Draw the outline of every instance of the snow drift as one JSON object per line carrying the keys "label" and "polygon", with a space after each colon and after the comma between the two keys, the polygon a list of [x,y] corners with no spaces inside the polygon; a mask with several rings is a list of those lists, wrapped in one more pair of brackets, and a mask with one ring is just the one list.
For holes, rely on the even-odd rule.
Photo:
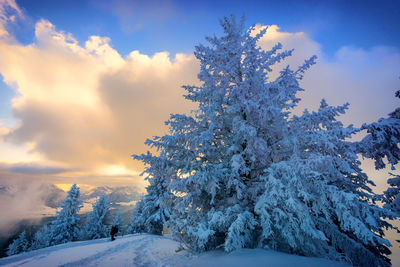
{"label": "snow drift", "polygon": [[111,242],[108,238],[86,241],[72,242],[29,252],[5,258],[0,259],[0,266],[277,266],[281,267],[288,266],[313,266],[317,267],[330,266],[349,266],[344,263],[335,262],[320,258],[312,258],[286,254],[270,250],[256,249],[241,249],[231,253],[226,253],[221,250],[212,251],[200,254],[195,254],[185,250],[178,251],[181,243],[175,241],[168,237],[145,234],[138,234],[119,237],[115,241]]}

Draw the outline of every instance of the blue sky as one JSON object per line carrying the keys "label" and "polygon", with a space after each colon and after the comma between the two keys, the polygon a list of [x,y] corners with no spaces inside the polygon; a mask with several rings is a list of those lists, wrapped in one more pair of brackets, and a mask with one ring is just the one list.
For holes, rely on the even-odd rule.
{"label": "blue sky", "polygon": [[295,32],[304,31],[323,46],[323,52],[329,55],[334,54],[340,47],[349,45],[368,49],[376,45],[400,46],[400,29],[399,25],[400,7],[400,1],[377,0],[351,1],[340,0],[332,1],[295,1],[291,0],[267,1],[134,1],[79,0],[61,1],[43,0],[39,1],[27,0],[17,0],[18,4],[26,13],[31,20],[22,22],[17,32],[19,40],[30,43],[33,35],[34,22],[41,18],[45,18],[65,31],[71,33],[81,42],[86,41],[89,36],[94,34],[111,37],[113,46],[123,55],[129,53],[133,47],[148,54],[166,50],[173,54],[177,52],[192,53],[194,45],[203,41],[204,36],[220,31],[217,25],[218,19],[232,13],[239,16],[244,13],[248,24],[259,23],[268,25],[275,24],[279,25],[283,31]]}

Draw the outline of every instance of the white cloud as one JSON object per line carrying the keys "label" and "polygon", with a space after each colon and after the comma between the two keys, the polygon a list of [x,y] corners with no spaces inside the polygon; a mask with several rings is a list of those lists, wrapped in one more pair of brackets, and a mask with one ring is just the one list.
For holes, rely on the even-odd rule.
{"label": "white cloud", "polygon": [[21,10],[16,3],[15,0],[0,0],[0,38],[5,38],[9,37],[9,33],[7,29],[7,24],[11,22],[11,23],[16,21],[17,17],[22,19],[23,15],[23,14]]}
{"label": "white cloud", "polygon": [[[323,52],[322,47],[303,32],[295,33],[280,32],[278,26],[273,25],[268,28],[267,33],[260,41],[260,45],[265,49],[269,49],[277,42],[281,42],[285,50],[294,49],[293,56],[278,64],[275,70],[279,70],[287,65],[296,68],[313,55],[318,55],[317,64],[307,71],[301,84],[305,91],[300,93],[302,101],[297,109],[298,113],[307,108],[318,108],[320,99],[325,98],[331,105],[339,105],[349,102],[350,108],[345,116],[340,117],[345,123],[359,126],[364,122],[371,122],[385,116],[399,106],[398,100],[394,96],[395,91],[399,89],[400,51],[392,47],[380,46],[365,50],[353,47],[343,47],[339,49],[332,59],[327,59]],[[257,26],[258,31],[264,26]]]}

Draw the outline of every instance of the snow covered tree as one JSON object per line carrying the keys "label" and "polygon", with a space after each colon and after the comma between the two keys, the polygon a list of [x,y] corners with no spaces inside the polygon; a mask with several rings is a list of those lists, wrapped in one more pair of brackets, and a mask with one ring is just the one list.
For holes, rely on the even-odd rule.
{"label": "snow covered tree", "polygon": [[134,158],[141,160],[150,166],[148,169],[150,174],[146,179],[151,183],[146,187],[147,194],[139,200],[134,210],[131,222],[133,232],[146,232],[154,234],[162,234],[163,228],[166,221],[168,221],[170,214],[167,206],[169,201],[174,196],[167,188],[169,177],[171,174],[170,169],[165,158],[154,156],[150,152],[139,156],[133,155]]}
{"label": "snow covered tree", "polygon": [[[388,118],[381,118],[376,122],[369,124],[363,124],[360,130],[366,130],[367,134],[358,144],[358,152],[362,153],[362,157],[374,159],[375,163],[376,169],[380,169],[385,168],[386,165],[383,160],[385,157],[394,171],[396,165],[400,160],[400,150],[399,146],[400,140],[400,108],[398,108],[390,114]],[[400,98],[400,90],[396,92],[396,97]]]}
{"label": "snow covered tree", "polygon": [[124,225],[121,212],[119,209],[114,216],[112,224],[113,225],[118,227],[118,231],[117,236],[118,234],[123,235],[125,228],[124,230]]}
{"label": "snow covered tree", "polygon": [[9,246],[6,253],[9,256],[21,253],[27,251],[29,246],[29,243],[26,237],[26,233],[24,230]]}
{"label": "snow covered tree", "polygon": [[34,250],[44,248],[50,246],[51,239],[51,235],[50,228],[46,225],[45,225],[39,229],[35,234],[31,243],[29,250]]}
{"label": "snow covered tree", "polygon": [[394,212],[395,212],[400,215],[400,175],[392,174],[394,173],[388,173],[392,176],[387,181],[390,186],[384,193],[384,197],[385,207]]}
{"label": "snow covered tree", "polygon": [[[400,160],[400,150],[399,146],[400,140],[400,107],[391,112],[388,118],[382,118],[377,121],[370,124],[363,124],[360,131],[366,130],[367,134],[360,142],[356,143],[357,147],[357,152],[362,154],[363,157],[374,159],[376,169],[382,169],[386,167],[384,159],[391,165],[392,170],[395,170],[395,166]],[[388,173],[392,177],[387,180],[390,187],[385,191],[381,199],[385,203],[385,207],[400,215],[400,174]],[[395,94],[396,98],[400,98],[400,89]]]}
{"label": "snow covered tree", "polygon": [[51,224],[51,240],[50,245],[55,245],[65,243],[72,241],[78,240],[80,231],[79,225],[78,224],[80,219],[78,213],[82,206],[82,202],[80,199],[80,188],[75,184],[71,186],[66,198],[61,204],[61,210],[57,212],[57,216],[55,220]]}
{"label": "snow covered tree", "polygon": [[106,224],[107,217],[109,210],[109,201],[106,195],[102,194],[92,206],[93,210],[89,213],[88,212],[87,220],[85,228],[86,234],[87,239],[95,239],[107,237],[109,233],[109,230]]}
{"label": "snow covered tree", "polygon": [[144,202],[142,197],[136,204],[131,216],[129,225],[127,229],[127,233],[130,234],[141,233],[146,232],[145,229],[145,221],[146,219],[143,215],[143,208]]}
{"label": "snow covered tree", "polygon": [[304,73],[316,60],[312,57],[296,70],[285,67],[274,80],[270,78],[273,65],[291,55],[292,50],[280,52],[282,46],[278,44],[269,51],[262,50],[256,42],[266,33],[266,29],[256,33],[254,26],[244,31],[244,19],[239,22],[232,16],[221,21],[225,35],[221,37],[206,37],[211,46],[198,45],[194,54],[200,61],[200,86],[184,86],[187,92],[185,98],[197,104],[198,108],[189,115],[173,114],[168,122],[169,134],[146,141],[146,144],[159,150],[158,156],[149,153],[133,157],[146,163],[145,173],[150,184],[146,195],[137,210],[138,220],[145,225],[152,216],[158,219],[160,210],[170,218],[164,220],[173,234],[197,251],[208,250],[223,246],[227,252],[241,248],[267,247],[286,252],[348,261],[355,265],[368,266],[386,266],[391,261],[387,258],[389,242],[385,239],[383,230],[392,226],[382,218],[394,219],[393,213],[375,204],[376,196],[370,187],[373,183],[362,170],[357,155],[360,146],[347,140],[360,130],[350,126],[346,127],[336,118],[348,108],[348,104],[337,107],[330,106],[322,99],[319,110],[312,112],[306,111],[299,117],[291,112],[300,100],[296,95],[303,90],[299,85]]}
{"label": "snow covered tree", "polygon": [[[368,184],[373,184],[362,170],[353,144],[346,140],[359,130],[349,126],[344,128],[341,122],[336,120],[337,116],[346,111],[348,105],[329,107],[323,99],[320,108],[317,112],[310,113],[306,111],[299,117],[295,116],[289,123],[292,134],[290,142],[292,149],[290,158],[273,164],[265,171],[265,191],[256,204],[256,212],[263,218],[262,223],[264,242],[268,247],[290,252],[294,251],[301,254],[323,256],[338,260],[343,259],[357,265],[372,266],[385,266],[389,260],[385,255],[390,253],[387,247],[391,244],[383,238],[384,234],[383,229],[391,226],[380,218],[392,218],[392,214],[374,204],[375,196]],[[280,234],[280,242],[276,242],[272,237]]]}

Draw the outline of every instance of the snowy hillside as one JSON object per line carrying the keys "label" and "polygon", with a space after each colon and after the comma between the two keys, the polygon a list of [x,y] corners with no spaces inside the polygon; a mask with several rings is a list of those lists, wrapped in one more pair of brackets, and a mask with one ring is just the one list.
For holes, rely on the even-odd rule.
{"label": "snowy hillside", "polygon": [[192,254],[186,251],[174,252],[180,247],[179,243],[167,237],[143,234],[141,235],[129,235],[122,237],[117,237],[117,240],[112,242],[107,239],[101,239],[89,241],[74,242],[29,252],[5,258],[0,259],[0,266],[11,266],[277,266],[281,267],[288,266],[313,266],[317,267],[330,266],[349,266],[343,263],[334,262],[323,259],[315,258],[309,258],[260,249],[242,249],[228,254],[221,251],[214,251],[201,254]]}

